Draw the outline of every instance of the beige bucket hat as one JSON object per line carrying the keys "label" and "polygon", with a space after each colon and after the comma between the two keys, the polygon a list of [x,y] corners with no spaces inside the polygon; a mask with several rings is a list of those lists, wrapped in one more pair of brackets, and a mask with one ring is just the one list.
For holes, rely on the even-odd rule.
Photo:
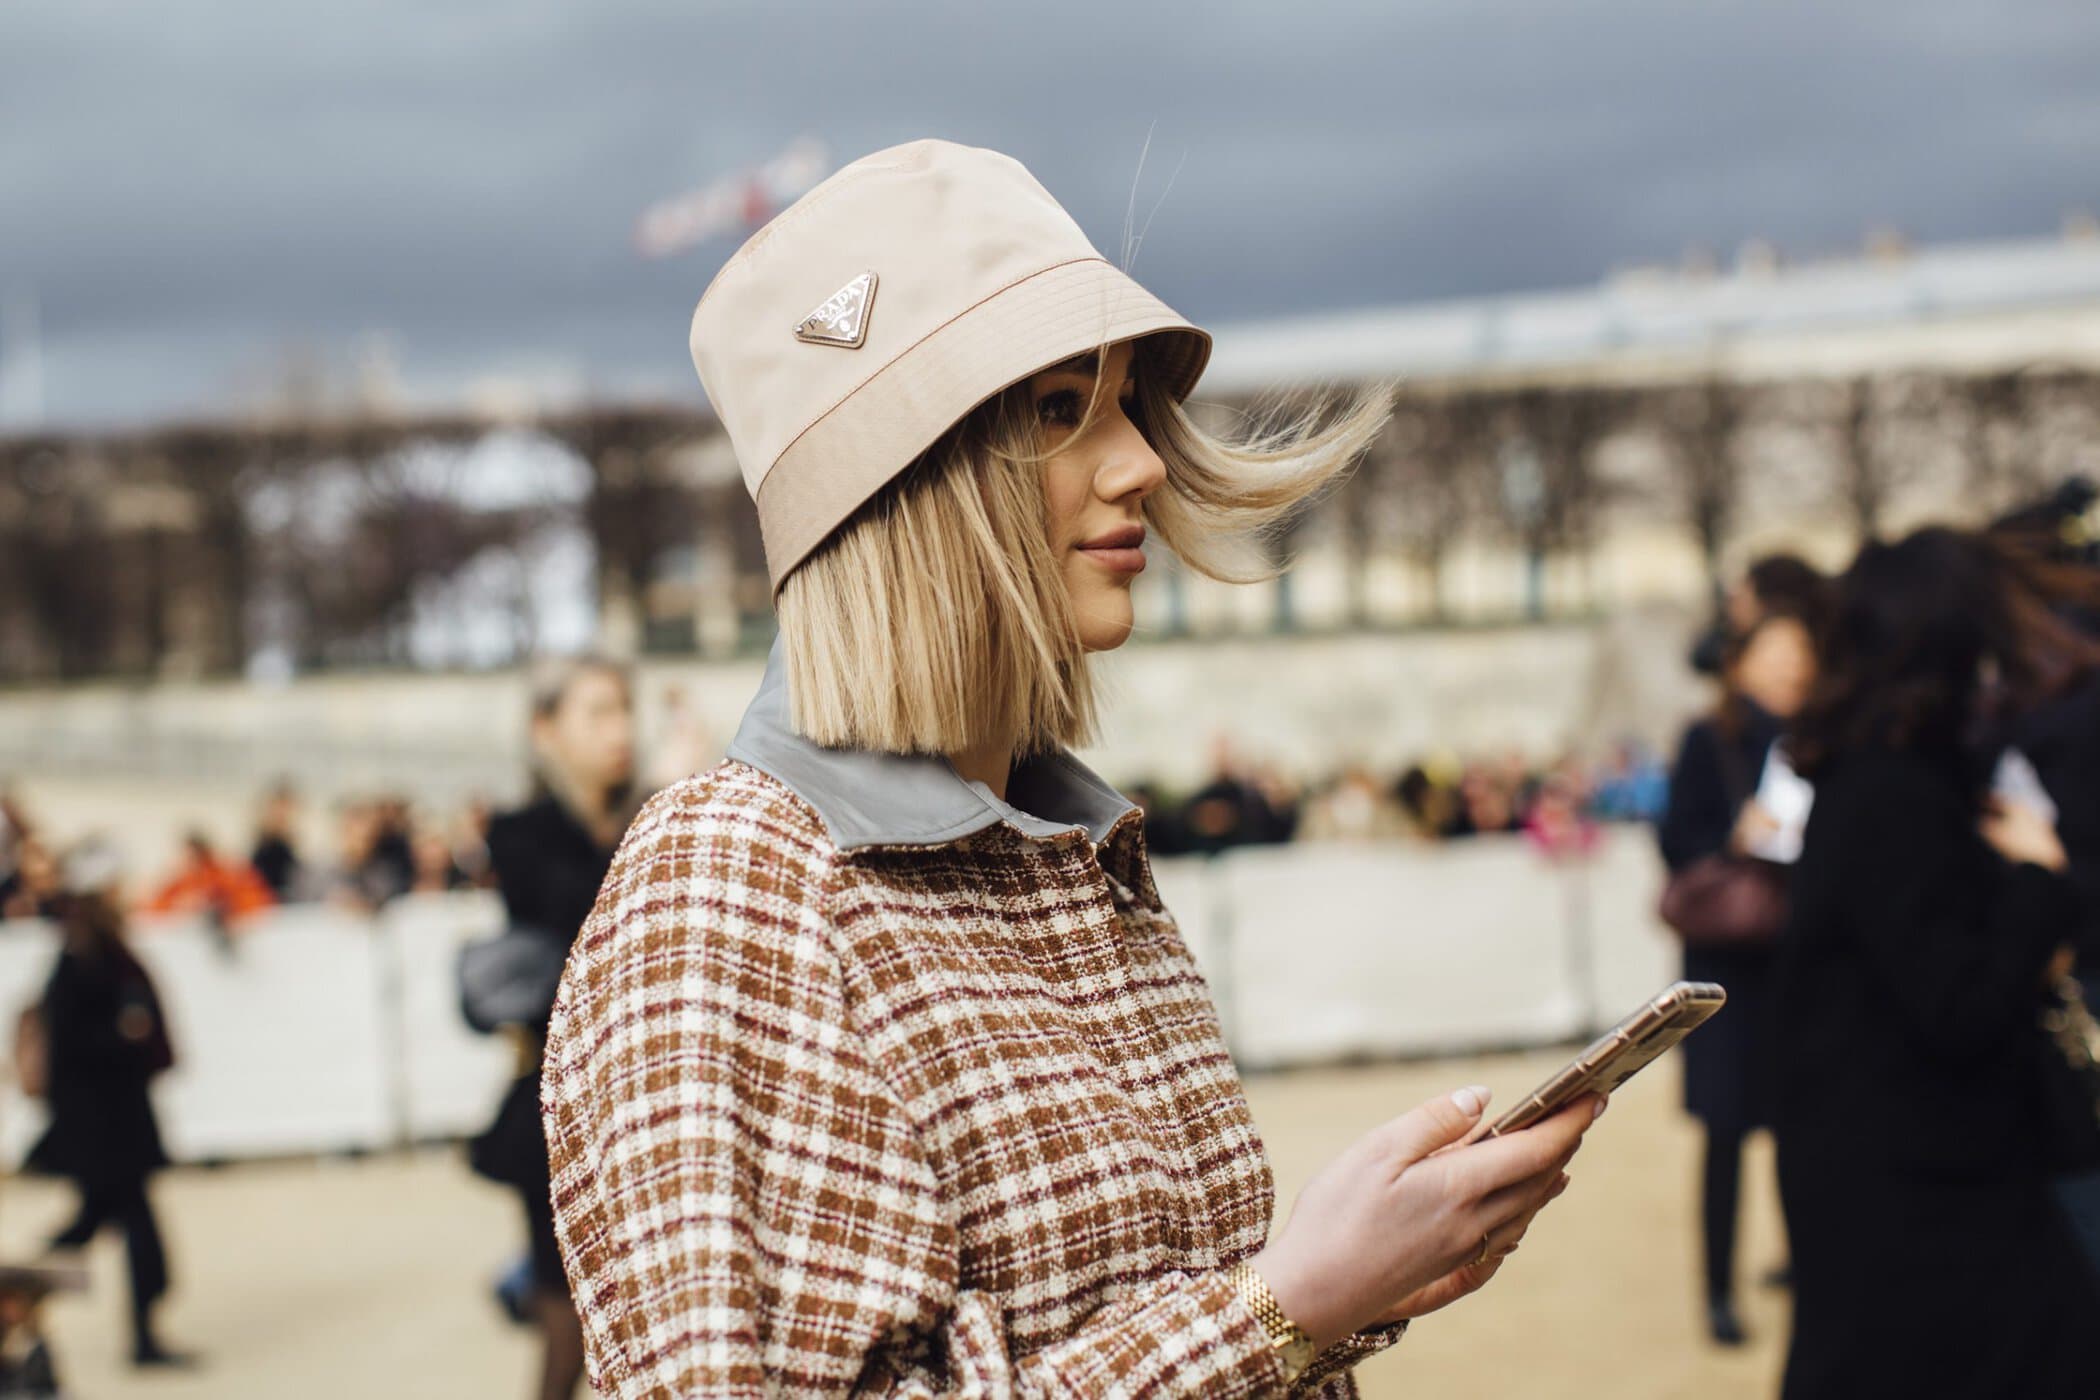
{"label": "beige bucket hat", "polygon": [[1159,336],[1157,361],[1171,393],[1185,399],[1208,361],[1212,339],[1099,254],[1072,218],[1019,162],[1001,152],[922,139],[869,154],[833,173],[751,236],[728,260],[703,294],[691,322],[690,348],[700,380],[726,428],[760,518],[773,591],[839,524],[977,405],[1022,378],[1099,345],[1141,336]]}

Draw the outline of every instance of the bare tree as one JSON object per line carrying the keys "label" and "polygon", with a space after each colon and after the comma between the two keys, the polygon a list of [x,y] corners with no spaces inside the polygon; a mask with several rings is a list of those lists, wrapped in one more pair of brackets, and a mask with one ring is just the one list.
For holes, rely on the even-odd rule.
{"label": "bare tree", "polygon": [[1442,621],[1449,616],[1444,583],[1444,562],[1452,546],[1463,538],[1476,511],[1465,481],[1484,472],[1492,438],[1490,417],[1480,399],[1466,394],[1433,391],[1402,398],[1388,435],[1392,448],[1378,455],[1379,474],[1369,496],[1367,513],[1377,538],[1414,563],[1423,580],[1430,621]]}
{"label": "bare tree", "polygon": [[1585,551],[1591,542],[1603,496],[1593,462],[1597,447],[1623,424],[1631,408],[1628,395],[1610,386],[1524,388],[1508,395],[1494,415],[1502,425],[1500,501],[1502,522],[1524,548],[1529,572],[1527,611],[1535,617],[1543,611],[1542,572],[1549,558],[1560,553]]}
{"label": "bare tree", "polygon": [[1691,385],[1666,394],[1661,404],[1658,424],[1671,448],[1686,518],[1699,544],[1713,598],[1718,602],[1725,591],[1720,562],[1740,501],[1740,477],[1735,438],[1742,419],[1744,391],[1736,384],[1711,375]]}

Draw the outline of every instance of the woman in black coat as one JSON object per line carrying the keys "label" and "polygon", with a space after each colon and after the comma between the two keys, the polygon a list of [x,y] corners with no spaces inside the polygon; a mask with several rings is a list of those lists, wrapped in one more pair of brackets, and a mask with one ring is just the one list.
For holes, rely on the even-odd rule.
{"label": "woman in black coat", "polygon": [[[1657,832],[1665,865],[1674,874],[1717,852],[1741,853],[1742,843],[1771,818],[1753,800],[1769,749],[1801,702],[1813,673],[1813,643],[1806,622],[1790,614],[1769,615],[1729,644],[1723,663],[1724,696],[1715,713],[1688,727],[1671,773],[1667,806]],[[1702,1220],[1709,1330],[1714,1340],[1728,1346],[1745,1339],[1734,1305],[1734,1254],[1744,1139],[1768,1124],[1770,1056],[1767,1010],[1773,951],[1771,947],[1685,948],[1683,977],[1722,984],[1730,994],[1727,1010],[1683,1045],[1686,1108],[1704,1124],[1707,1136],[1702,1177]]]}
{"label": "woman in black coat", "polygon": [[[604,660],[586,658],[558,664],[538,681],[533,700],[534,796],[527,806],[493,817],[486,833],[490,864],[513,932],[546,938],[565,952],[589,914],[633,810],[635,767],[630,686],[623,670]],[[470,1146],[475,1170],[518,1190],[526,1220],[534,1288],[533,1310],[544,1341],[540,1397],[561,1400],[573,1394],[583,1374],[582,1336],[554,1233],[548,1158],[539,1110],[541,1054],[552,1000],[529,1022],[510,1027],[519,1048],[519,1069],[490,1126]]]}
{"label": "woman in black coat", "polygon": [[1837,617],[1820,650],[1820,680],[1789,741],[1796,765],[1817,784],[1774,987],[1780,1040],[1775,1121],[1782,1193],[1794,1255],[1795,1323],[1784,1392],[1788,1400],[1885,1395],[2064,1397],[2100,1396],[2100,1297],[2050,1196],[2036,1017],[2044,978],[2075,938],[2081,913],[2053,827],[2039,812],[1989,799],[1990,754],[1973,740],[2033,699],[2045,679],[2040,657],[2100,659],[2053,629],[2035,582],[1975,536],[1930,529],[1893,545],[1868,545],[1841,582]]}
{"label": "woman in black coat", "polygon": [[108,1224],[124,1232],[129,1272],[134,1363],[141,1366],[174,1364],[188,1359],[163,1347],[152,1327],[151,1308],[169,1287],[165,1247],[146,1191],[149,1176],[168,1163],[149,1094],[150,1080],[173,1063],[159,997],[148,974],[124,943],[122,915],[113,892],[78,888],[67,893],[58,906],[65,944],[38,1006],[44,1046],[49,1125],[25,1159],[29,1170],[72,1179],[81,1196],[75,1220],[50,1241],[53,1249],[78,1249]]}

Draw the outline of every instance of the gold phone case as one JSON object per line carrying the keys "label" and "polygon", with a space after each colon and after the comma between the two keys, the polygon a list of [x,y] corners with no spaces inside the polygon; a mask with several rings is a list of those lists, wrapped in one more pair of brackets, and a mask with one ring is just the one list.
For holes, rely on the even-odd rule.
{"label": "gold phone case", "polygon": [[1680,981],[1670,986],[1587,1047],[1578,1057],[1496,1121],[1484,1136],[1491,1137],[1531,1126],[1587,1092],[1610,1093],[1689,1035],[1726,1004],[1726,990],[1718,984]]}

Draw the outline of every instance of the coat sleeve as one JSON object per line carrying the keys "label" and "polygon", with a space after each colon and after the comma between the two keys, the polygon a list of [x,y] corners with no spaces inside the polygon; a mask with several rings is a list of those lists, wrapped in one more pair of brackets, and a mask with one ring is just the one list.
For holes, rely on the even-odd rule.
{"label": "coat sleeve", "polygon": [[1923,1053],[1944,1064],[1959,1064],[2034,1026],[2042,973],[2055,948],[2074,939],[2081,910],[2070,881],[2035,864],[2008,864],[1986,845],[1958,794],[1919,765],[1892,761],[1881,767],[1872,788],[1830,814],[1847,826],[1845,885],[1848,916],[1882,987]]}
{"label": "coat sleeve", "polygon": [[[548,867],[521,813],[502,813],[491,820],[485,837],[491,872],[508,918],[513,924],[530,925],[546,921],[549,901],[547,886]],[[568,929],[549,929],[555,934],[568,934]]]}
{"label": "coat sleeve", "polygon": [[1169,1274],[1140,1282],[1048,1347],[1017,1354],[995,1298],[960,1285],[956,1226],[901,1103],[856,1036],[822,913],[825,854],[802,851],[747,817],[680,813],[671,788],[632,827],[568,966],[555,1012],[543,1087],[557,1233],[584,1330],[591,1382],[606,1397],[809,1395],[871,1397],[1149,1395],[1227,1397],[1283,1394],[1282,1369],[1256,1320],[1221,1274]]}
{"label": "coat sleeve", "polygon": [[1657,828],[1658,842],[1666,865],[1674,872],[1726,847],[1738,813],[1729,797],[1721,768],[1718,736],[1711,722],[1702,721],[1687,727],[1670,773],[1665,810]]}

